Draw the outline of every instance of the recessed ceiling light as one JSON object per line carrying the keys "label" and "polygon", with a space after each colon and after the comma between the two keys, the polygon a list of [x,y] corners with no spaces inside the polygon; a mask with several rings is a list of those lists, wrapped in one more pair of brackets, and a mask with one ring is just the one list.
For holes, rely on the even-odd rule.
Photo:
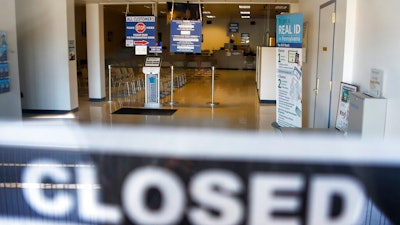
{"label": "recessed ceiling light", "polygon": [[216,16],[210,15],[205,16],[210,19],[216,18]]}
{"label": "recessed ceiling light", "polygon": [[243,15],[249,15],[250,13],[250,11],[240,11],[240,14]]}
{"label": "recessed ceiling light", "polygon": [[239,5],[239,8],[242,9],[250,9],[251,6],[249,5]]}
{"label": "recessed ceiling light", "polygon": [[211,14],[211,12],[209,11],[204,11],[201,13],[206,14]]}
{"label": "recessed ceiling light", "polygon": [[250,19],[250,16],[241,16],[242,19]]}
{"label": "recessed ceiling light", "polygon": [[275,6],[275,9],[287,9],[287,6],[283,5],[279,5]]}

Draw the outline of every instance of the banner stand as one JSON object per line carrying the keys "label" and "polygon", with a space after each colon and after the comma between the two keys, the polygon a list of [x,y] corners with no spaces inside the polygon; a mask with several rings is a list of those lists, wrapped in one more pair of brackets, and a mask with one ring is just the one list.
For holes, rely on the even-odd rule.
{"label": "banner stand", "polygon": [[279,126],[284,127],[291,127],[302,128],[302,62],[303,22],[304,18],[303,14],[286,14],[277,16],[276,45],[277,45],[276,52],[276,95],[276,121]]}

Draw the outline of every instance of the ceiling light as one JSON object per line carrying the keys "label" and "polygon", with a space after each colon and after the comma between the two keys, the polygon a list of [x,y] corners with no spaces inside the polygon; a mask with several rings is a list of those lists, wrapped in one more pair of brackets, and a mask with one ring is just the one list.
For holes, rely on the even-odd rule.
{"label": "ceiling light", "polygon": [[249,5],[239,5],[239,8],[242,9],[250,9],[251,6]]}
{"label": "ceiling light", "polygon": [[207,14],[207,15],[212,13],[209,11],[204,11],[201,13],[206,14]]}
{"label": "ceiling light", "polygon": [[287,9],[287,6],[283,5],[278,5],[274,7],[276,8],[274,9],[281,9],[279,10],[286,9]]}
{"label": "ceiling light", "polygon": [[242,19],[250,19],[250,16],[241,16]]}
{"label": "ceiling light", "polygon": [[216,16],[210,15],[205,16],[210,19],[216,18]]}
{"label": "ceiling light", "polygon": [[243,15],[249,15],[250,13],[250,11],[240,11],[240,14]]}

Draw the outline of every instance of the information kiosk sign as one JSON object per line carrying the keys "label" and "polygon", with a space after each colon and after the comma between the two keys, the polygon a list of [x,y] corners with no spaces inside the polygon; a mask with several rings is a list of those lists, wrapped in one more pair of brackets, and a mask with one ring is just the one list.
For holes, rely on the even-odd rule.
{"label": "information kiosk sign", "polygon": [[145,75],[145,105],[143,106],[150,108],[159,108],[160,106],[160,96],[159,92],[160,88],[160,74],[161,58],[159,57],[155,57],[151,56],[153,57],[147,57],[145,62],[145,66],[143,68],[143,72]]}

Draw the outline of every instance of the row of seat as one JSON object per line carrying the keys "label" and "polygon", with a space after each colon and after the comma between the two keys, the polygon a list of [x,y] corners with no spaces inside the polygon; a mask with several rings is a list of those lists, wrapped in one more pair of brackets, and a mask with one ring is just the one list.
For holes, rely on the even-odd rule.
{"label": "row of seat", "polygon": [[[145,76],[142,72],[130,67],[117,67],[115,66],[111,68],[111,94],[113,98],[125,98],[133,96],[136,98],[142,98],[138,100],[144,101],[144,94],[143,94],[145,87]],[[161,68],[160,75],[160,97],[161,99],[165,97],[171,93],[171,72],[170,68]],[[178,88],[182,87],[187,83],[187,79],[186,74],[183,70],[174,71],[174,88]]]}

